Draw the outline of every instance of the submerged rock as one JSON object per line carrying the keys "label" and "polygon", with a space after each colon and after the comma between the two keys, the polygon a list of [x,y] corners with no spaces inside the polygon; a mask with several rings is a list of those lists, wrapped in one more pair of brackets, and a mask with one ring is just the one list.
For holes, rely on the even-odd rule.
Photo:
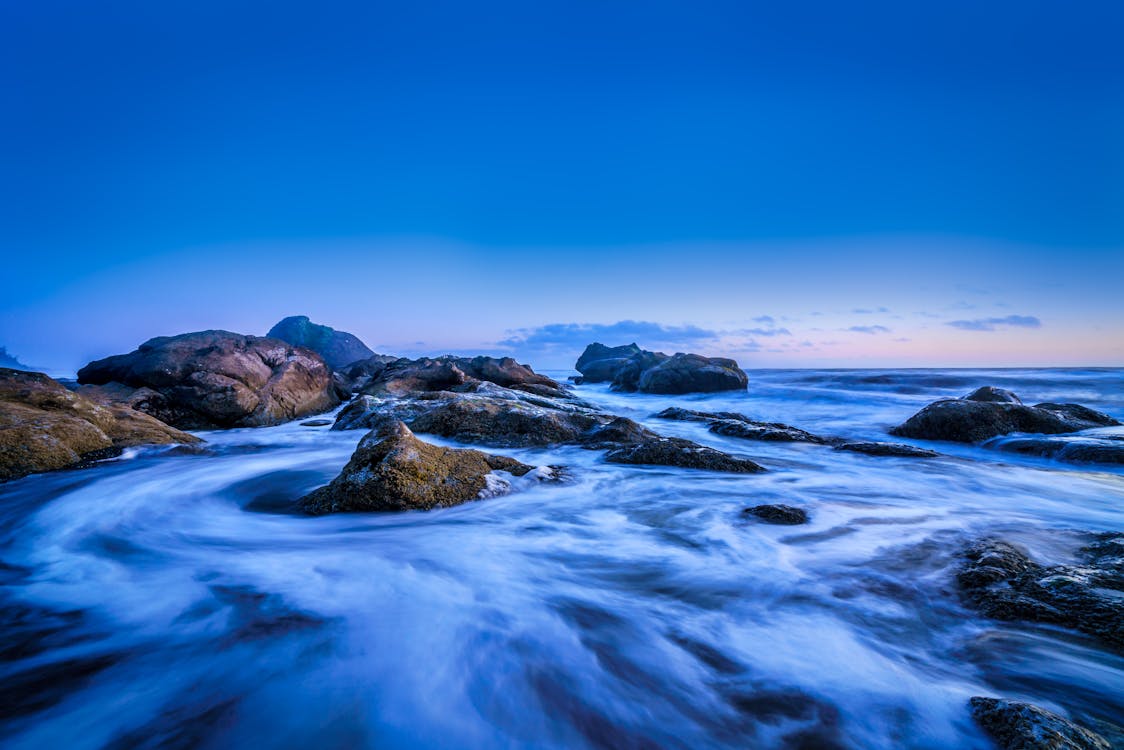
{"label": "submerged rock", "polygon": [[[1012,394],[1003,391],[1016,401],[995,400],[994,394],[986,395],[984,400],[975,397],[984,389],[979,389],[967,398],[941,400],[928,405],[901,425],[890,430],[890,434],[908,438],[965,442],[978,442],[1014,432],[1046,434],[1063,434],[1097,427],[1120,425],[1118,421],[1107,415],[1077,404],[1042,403],[1035,406],[1024,405]],[[1002,389],[989,389],[998,393]]]}
{"label": "submerged rock", "polygon": [[44,374],[0,368],[0,482],[29,474],[65,468],[116,455],[125,447],[148,444],[198,443],[199,439],[124,405],[98,403],[80,394],[69,391],[61,384]]}
{"label": "submerged rock", "polygon": [[1026,437],[998,438],[986,443],[985,447],[1026,455],[1040,456],[1070,463],[1124,464],[1124,435],[1091,435],[1078,437]]}
{"label": "submerged rock", "polygon": [[[493,472],[501,471],[513,476],[524,476],[536,469],[511,458],[492,455],[471,449],[444,448],[420,441],[402,422],[392,421],[365,436],[340,475],[329,484],[302,498],[299,505],[306,513],[318,515],[339,512],[422,510],[451,506],[504,493],[507,483],[501,476],[493,476]],[[550,470],[539,470],[543,478],[551,477]]]}
{"label": "submerged rock", "polygon": [[781,525],[800,525],[808,522],[808,514],[803,509],[783,504],[764,504],[742,510],[743,515],[752,516],[766,523]]}
{"label": "submerged rock", "polygon": [[889,456],[926,458],[937,457],[941,454],[931,450],[901,443],[881,442],[844,442],[835,445],[835,450],[849,451],[874,456]]}
{"label": "submerged rock", "polygon": [[1027,703],[987,697],[973,697],[969,701],[973,717],[992,737],[1002,750],[1112,750],[1110,743],[1102,736],[1040,707]]}
{"label": "submerged rock", "polygon": [[[174,426],[189,429],[244,427],[271,425],[331,409],[340,402],[329,369],[317,353],[274,339],[248,336],[222,331],[204,331],[148,340],[132,353],[110,357],[90,363],[78,372],[78,383],[102,385],[116,382],[130,387],[151,389],[164,397],[156,413],[166,416]],[[143,411],[147,406],[140,404],[135,407]]]}
{"label": "submerged rock", "polygon": [[1083,565],[1042,566],[1034,562],[1024,550],[1004,541],[993,539],[983,540],[969,547],[965,554],[966,561],[957,575],[958,583],[969,601],[987,616],[1003,620],[1025,620],[1052,624],[1074,629],[1094,637],[1118,652],[1124,652],[1124,533],[1108,533],[1095,536],[1092,543],[1080,550]]}
{"label": "submerged rock", "polygon": [[267,337],[279,340],[314,351],[333,369],[340,369],[355,362],[375,356],[373,352],[357,337],[352,334],[334,329],[328,326],[312,323],[307,316],[291,316],[280,321],[268,332]]}
{"label": "submerged rock", "polygon": [[611,463],[626,464],[657,465],[735,473],[757,473],[766,471],[763,467],[751,460],[735,457],[721,451],[683,439],[663,437],[617,448],[606,453],[606,461]]}
{"label": "submerged rock", "polygon": [[832,441],[784,423],[755,421],[744,415],[733,412],[704,412],[671,407],[653,415],[657,418],[681,421],[704,421],[709,423],[709,430],[716,434],[753,440],[777,442],[804,442],[824,444]]}
{"label": "submerged rock", "polygon": [[636,344],[611,348],[598,343],[588,345],[574,367],[582,374],[582,382],[611,382],[616,390],[666,394],[744,390],[749,379],[733,359],[709,358],[694,354],[678,353],[672,356],[640,349]]}

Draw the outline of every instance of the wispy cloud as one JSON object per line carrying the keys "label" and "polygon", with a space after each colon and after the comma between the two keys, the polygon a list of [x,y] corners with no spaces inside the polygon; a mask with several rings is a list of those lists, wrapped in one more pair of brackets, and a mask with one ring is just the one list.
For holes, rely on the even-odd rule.
{"label": "wispy cloud", "polygon": [[1039,317],[1015,314],[1003,317],[994,317],[966,320],[956,320],[945,323],[947,325],[961,330],[978,331],[993,331],[1000,327],[1040,328],[1042,324]]}
{"label": "wispy cloud", "polygon": [[771,326],[775,325],[775,318],[769,315],[764,315],[753,318],[753,322],[755,322]]}
{"label": "wispy cloud", "polygon": [[858,325],[849,327],[847,330],[853,332],[872,335],[879,334],[890,333],[891,329],[881,325]]}
{"label": "wispy cloud", "polygon": [[756,328],[742,329],[731,332],[740,335],[752,335],[768,337],[783,336],[792,336],[791,330],[783,327],[777,328]]}
{"label": "wispy cloud", "polygon": [[854,308],[851,312],[855,314],[866,314],[887,313],[890,311],[885,307],[880,307],[876,308]]}

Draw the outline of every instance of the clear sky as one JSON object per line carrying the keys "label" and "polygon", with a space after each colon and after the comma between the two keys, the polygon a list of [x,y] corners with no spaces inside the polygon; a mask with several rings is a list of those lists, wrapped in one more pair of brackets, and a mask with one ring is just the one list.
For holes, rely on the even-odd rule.
{"label": "clear sky", "polygon": [[403,353],[508,352],[543,368],[569,365],[589,340],[736,356],[745,366],[1124,365],[1124,3],[1104,2],[589,2],[59,2],[0,3],[0,248],[3,254],[0,343],[25,362],[66,371],[154,336],[212,327],[261,334],[284,315],[303,314],[359,335],[378,351]]}

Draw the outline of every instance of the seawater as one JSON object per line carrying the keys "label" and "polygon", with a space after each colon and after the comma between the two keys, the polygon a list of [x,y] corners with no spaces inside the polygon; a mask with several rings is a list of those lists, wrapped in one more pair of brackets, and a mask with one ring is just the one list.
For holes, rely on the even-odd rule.
{"label": "seawater", "polygon": [[[571,480],[435,512],[304,517],[291,514],[293,501],[337,475],[363,434],[299,426],[204,433],[206,452],[142,449],[89,469],[34,476],[0,486],[0,745],[6,748],[815,748],[990,748],[965,705],[972,695],[1000,695],[1106,720],[1124,717],[1124,659],[1064,629],[987,620],[963,605],[954,586],[959,553],[975,538],[995,535],[1027,546],[1040,562],[1070,562],[1085,532],[1124,530],[1124,469],[1069,464],[966,445],[932,444],[944,457],[928,460],[863,456],[816,445],[752,442],[710,434],[704,425],[651,419],[665,406],[734,411],[828,435],[875,440],[934,398],[962,395],[985,383],[1010,388],[1028,402],[1073,400],[1124,419],[1124,370],[777,370],[751,371],[747,393],[671,397],[612,393],[602,384],[577,388],[587,400],[658,430],[752,457],[771,471],[757,476],[605,464],[601,453],[572,448],[497,451],[530,463],[567,465]],[[763,502],[799,505],[812,515],[806,526],[781,527],[743,521],[740,510]]]}

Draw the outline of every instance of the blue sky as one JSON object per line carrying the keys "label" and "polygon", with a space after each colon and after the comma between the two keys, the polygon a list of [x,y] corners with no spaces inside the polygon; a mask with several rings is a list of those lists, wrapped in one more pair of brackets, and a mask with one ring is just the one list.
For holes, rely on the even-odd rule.
{"label": "blue sky", "polygon": [[508,351],[543,367],[569,364],[589,338],[737,356],[747,366],[823,366],[1124,364],[1124,78],[1124,7],[1117,3],[684,2],[388,3],[58,3],[46,1],[0,7],[0,154],[0,247],[4,255],[0,342],[25,361],[66,370],[153,336],[214,327],[261,334],[284,315],[301,313],[359,334],[375,348],[401,353]]}

